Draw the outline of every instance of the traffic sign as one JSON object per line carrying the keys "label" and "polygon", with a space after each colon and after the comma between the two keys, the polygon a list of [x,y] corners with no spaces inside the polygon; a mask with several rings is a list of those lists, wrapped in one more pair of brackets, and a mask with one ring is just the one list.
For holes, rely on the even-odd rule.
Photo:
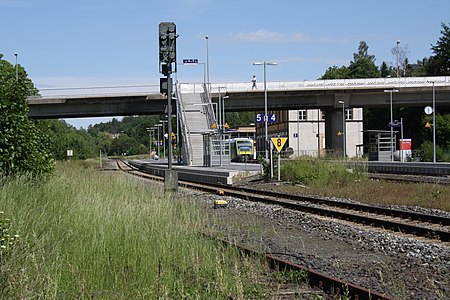
{"label": "traffic sign", "polygon": [[434,109],[430,106],[426,106],[424,109],[424,112],[428,115],[432,114],[433,110]]}
{"label": "traffic sign", "polygon": [[277,137],[276,138],[272,138],[270,139],[279,153],[285,144],[288,138],[284,137]]}

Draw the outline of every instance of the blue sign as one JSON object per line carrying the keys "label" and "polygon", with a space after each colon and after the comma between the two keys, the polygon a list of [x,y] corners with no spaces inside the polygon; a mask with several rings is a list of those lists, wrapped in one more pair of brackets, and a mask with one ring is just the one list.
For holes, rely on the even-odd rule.
{"label": "blue sign", "polygon": [[274,114],[269,114],[267,119],[263,113],[262,115],[261,113],[256,115],[256,122],[258,123],[262,123],[266,121],[266,119],[268,123],[276,123],[276,115]]}
{"label": "blue sign", "polygon": [[196,64],[198,63],[198,59],[183,59],[183,63],[186,64],[193,63],[191,64]]}

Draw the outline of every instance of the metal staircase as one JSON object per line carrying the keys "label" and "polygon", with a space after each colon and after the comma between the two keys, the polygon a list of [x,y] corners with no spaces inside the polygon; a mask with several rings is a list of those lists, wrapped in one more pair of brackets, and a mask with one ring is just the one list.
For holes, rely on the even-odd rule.
{"label": "metal staircase", "polygon": [[[206,88],[203,93],[183,93],[178,86],[176,90],[177,94],[178,118],[180,121],[181,132],[183,144],[181,151],[183,162],[187,165],[199,165],[210,166],[227,165],[230,163],[229,144],[221,144],[220,141],[218,130],[213,128],[213,123],[217,124],[217,120],[213,106],[208,96]],[[221,147],[223,152],[221,157],[220,152]]]}

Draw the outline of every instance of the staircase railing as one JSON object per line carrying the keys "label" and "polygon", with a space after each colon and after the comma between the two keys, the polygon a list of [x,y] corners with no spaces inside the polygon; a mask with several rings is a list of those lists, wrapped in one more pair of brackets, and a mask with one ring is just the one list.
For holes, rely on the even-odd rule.
{"label": "staircase railing", "polygon": [[182,144],[181,153],[184,164],[188,165],[192,165],[193,149],[191,142],[190,133],[186,123],[185,108],[183,101],[181,99],[181,94],[180,85],[177,83],[175,88],[176,92],[176,99],[178,107],[179,108],[177,113],[179,119],[182,138],[183,143]]}

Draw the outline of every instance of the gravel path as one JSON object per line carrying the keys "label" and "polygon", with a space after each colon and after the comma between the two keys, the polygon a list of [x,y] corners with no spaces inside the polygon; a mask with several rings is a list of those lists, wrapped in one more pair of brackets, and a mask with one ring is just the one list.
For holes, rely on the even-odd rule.
{"label": "gravel path", "polygon": [[[427,240],[398,236],[382,230],[376,230],[348,224],[342,221],[333,221],[324,217],[318,217],[270,205],[257,203],[230,197],[192,192],[196,200],[200,200],[211,215],[215,217],[213,227],[225,237],[252,248],[274,254],[291,261],[376,291],[390,295],[398,299],[450,299],[450,245],[446,243],[439,243]],[[213,201],[218,199],[228,200],[227,208],[213,209]],[[433,210],[437,214],[445,215],[447,213]],[[419,210],[425,212],[424,208]]]}

